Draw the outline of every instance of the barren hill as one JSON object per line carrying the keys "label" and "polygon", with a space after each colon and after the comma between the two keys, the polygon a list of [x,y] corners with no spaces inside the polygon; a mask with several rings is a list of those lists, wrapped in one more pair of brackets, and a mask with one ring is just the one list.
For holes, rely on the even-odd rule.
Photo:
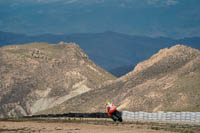
{"label": "barren hill", "polygon": [[107,99],[120,107],[118,108],[122,110],[137,111],[147,111],[151,112],[164,111],[200,111],[200,51],[183,45],[177,45],[170,48],[163,49],[149,59],[145,61],[138,64],[133,71],[122,77],[116,80],[106,84],[100,88],[83,94],[81,96],[75,97],[62,104],[55,108],[49,109],[40,113],[49,113],[80,112],[94,112],[105,111],[105,103]]}
{"label": "barren hill", "polygon": [[86,92],[93,90],[101,85],[104,81],[116,79],[113,76],[94,64],[82,50],[76,44],[70,43],[65,43],[64,42],[57,44],[35,43],[23,45],[7,46],[0,48],[0,117],[15,116],[19,116],[32,114],[58,105],[71,98]]}

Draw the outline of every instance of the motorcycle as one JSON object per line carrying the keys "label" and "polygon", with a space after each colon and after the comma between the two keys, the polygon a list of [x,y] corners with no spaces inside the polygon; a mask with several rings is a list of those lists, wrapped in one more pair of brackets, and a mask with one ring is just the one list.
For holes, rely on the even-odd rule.
{"label": "motorcycle", "polygon": [[112,117],[113,121],[117,121],[122,122],[123,121],[122,116],[122,114],[117,110],[115,110],[111,115],[111,119]]}

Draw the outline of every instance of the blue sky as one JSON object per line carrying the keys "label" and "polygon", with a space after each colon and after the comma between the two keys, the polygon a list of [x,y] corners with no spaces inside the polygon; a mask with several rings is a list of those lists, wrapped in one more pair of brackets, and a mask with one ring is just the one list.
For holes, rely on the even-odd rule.
{"label": "blue sky", "polygon": [[23,33],[31,35],[48,33],[57,34],[86,33],[90,32],[94,33],[108,31],[114,31],[134,35],[141,35],[154,37],[161,36],[177,38],[200,36],[200,0],[6,0],[2,0],[0,3],[0,31],[5,31],[19,33]]}

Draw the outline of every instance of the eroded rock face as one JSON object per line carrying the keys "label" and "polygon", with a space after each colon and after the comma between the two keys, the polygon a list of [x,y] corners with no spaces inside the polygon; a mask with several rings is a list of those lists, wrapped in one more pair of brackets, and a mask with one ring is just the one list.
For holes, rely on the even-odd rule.
{"label": "eroded rock face", "polygon": [[[112,102],[116,105],[122,110],[135,111],[145,111],[149,112],[166,111],[200,111],[200,91],[200,51],[183,45],[177,45],[167,49],[161,50],[156,54],[149,59],[137,65],[133,71],[118,79],[107,83],[102,86],[98,89],[85,93],[77,97],[73,98],[58,106],[62,106],[62,109],[57,112],[94,112],[105,111],[105,102],[108,100]],[[47,112],[53,113],[56,111],[54,107],[51,109],[45,111]],[[77,106],[73,106],[69,103],[78,103]],[[93,96],[91,97],[88,100],[88,96]]]}
{"label": "eroded rock face", "polygon": [[62,103],[71,98],[94,89],[96,88],[106,81],[115,79],[116,78],[103,70],[99,67],[95,65],[81,49],[76,44],[72,43],[65,43],[63,42],[59,44],[33,43],[24,45],[8,46],[0,48],[0,117],[21,116],[28,115],[53,107]]}

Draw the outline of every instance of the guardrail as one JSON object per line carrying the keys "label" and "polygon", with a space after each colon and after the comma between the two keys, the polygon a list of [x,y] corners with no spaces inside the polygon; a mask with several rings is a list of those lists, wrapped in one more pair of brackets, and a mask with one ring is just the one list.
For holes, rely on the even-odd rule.
{"label": "guardrail", "polygon": [[[124,111],[123,110],[122,115],[123,120],[131,121],[138,120],[144,120],[161,121],[178,122],[200,122],[200,112],[159,112],[155,113],[145,112],[139,111],[141,112],[134,112]],[[108,117],[107,113],[104,113],[99,112],[95,113],[75,113],[57,114],[44,114],[38,115],[24,116],[24,118],[45,118],[63,117],[80,118],[108,118]]]}
{"label": "guardrail", "polygon": [[56,117],[65,117],[80,118],[108,118],[108,117],[107,113],[102,113],[98,112],[96,113],[72,113],[58,114],[42,114],[38,115],[24,116],[24,118],[40,118],[40,117],[42,118],[45,117],[43,118],[47,117],[51,118]]}
{"label": "guardrail", "polygon": [[155,113],[143,112],[133,112],[123,111],[122,114],[122,118],[125,120],[145,120],[162,121],[179,122],[200,122],[200,112],[159,112]]}

